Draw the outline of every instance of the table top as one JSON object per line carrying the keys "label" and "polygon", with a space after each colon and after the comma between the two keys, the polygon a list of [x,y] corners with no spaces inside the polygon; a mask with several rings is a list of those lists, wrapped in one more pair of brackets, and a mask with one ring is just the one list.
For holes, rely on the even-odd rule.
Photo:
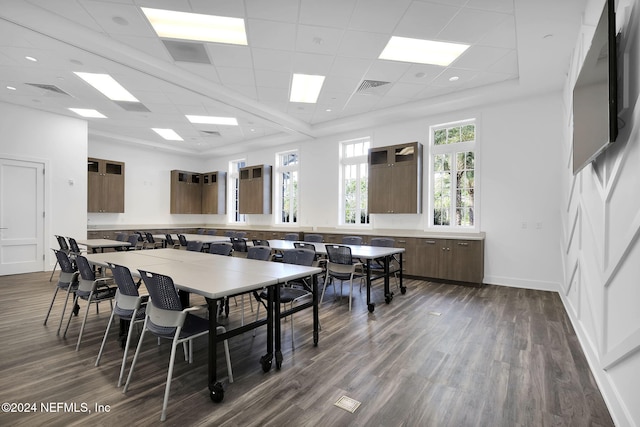
{"label": "table top", "polygon": [[[351,245],[335,244],[338,245],[350,247],[354,258],[369,259],[374,259],[392,255],[405,252],[405,248],[395,247],[384,247],[364,245]],[[294,248],[294,241],[280,240],[268,240],[269,244],[272,249],[281,250],[291,249]],[[304,242],[306,244],[312,244],[316,249],[316,253],[326,255],[327,251],[325,245],[331,245],[334,243],[326,243]]]}
{"label": "table top", "polygon": [[177,288],[183,290],[201,295],[207,298],[218,299],[223,297],[254,290],[279,283],[284,283],[290,280],[321,273],[320,268],[254,260],[172,249],[155,249],[151,250],[133,251],[114,253],[88,254],[86,256],[90,263],[104,267],[109,262],[126,266],[131,270],[132,274],[137,275],[139,269],[170,276]]}
{"label": "table top", "polygon": [[85,246],[89,248],[102,248],[119,247],[130,246],[130,243],[127,241],[120,241],[108,239],[82,239],[75,241],[80,245]]}

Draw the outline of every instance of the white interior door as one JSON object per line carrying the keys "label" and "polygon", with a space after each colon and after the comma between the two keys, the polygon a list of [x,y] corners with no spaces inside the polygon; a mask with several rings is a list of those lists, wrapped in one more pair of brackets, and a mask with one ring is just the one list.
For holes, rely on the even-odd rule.
{"label": "white interior door", "polygon": [[44,270],[44,165],[40,163],[0,158],[0,275],[17,274]]}

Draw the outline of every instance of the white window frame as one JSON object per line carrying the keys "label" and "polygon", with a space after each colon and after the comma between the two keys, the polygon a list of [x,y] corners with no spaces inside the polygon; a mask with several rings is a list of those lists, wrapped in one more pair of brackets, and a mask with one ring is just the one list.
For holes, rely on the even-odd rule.
{"label": "white window frame", "polygon": [[[429,155],[429,204],[427,229],[433,230],[450,231],[452,230],[470,232],[478,232],[480,229],[480,202],[479,143],[480,127],[478,118],[473,118],[456,121],[430,126],[429,130],[430,134]],[[456,205],[457,171],[456,153],[462,152],[474,152],[474,217],[472,226],[458,226],[455,222]],[[434,167],[435,155],[448,154],[452,155],[451,170],[451,185],[450,196],[451,204],[449,213],[450,221],[450,225],[434,225],[435,189]],[[468,124],[474,124],[475,128],[475,141],[470,141],[435,146],[435,132],[441,129],[467,125]]]}
{"label": "white window frame", "polygon": [[239,188],[239,167],[246,167],[246,159],[237,159],[229,161],[229,167],[227,184],[228,194],[227,198],[228,202],[227,210],[228,214],[228,224],[246,224],[246,215],[238,213],[239,205],[237,192]]}
{"label": "white window frame", "polygon": [[[276,167],[276,186],[277,190],[275,196],[275,201],[274,205],[278,211],[274,214],[275,224],[282,225],[298,225],[300,220],[300,208],[299,199],[300,190],[299,186],[300,170],[300,157],[298,149],[276,153],[276,157],[275,161]],[[289,221],[284,221],[282,217],[282,211],[281,207],[284,197],[284,190],[283,185],[284,179],[283,174],[288,172],[296,175],[294,182],[298,183],[290,187],[289,196],[290,204]],[[283,158],[294,153],[297,157],[296,163],[283,165]]]}
{"label": "white window frame", "polygon": [[[346,200],[345,175],[345,166],[360,165],[356,170],[356,179],[359,183],[363,179],[361,175],[363,165],[366,171],[367,188],[368,186],[368,150],[371,146],[372,142],[370,137],[363,137],[349,140],[340,141],[339,146],[340,169],[339,172],[339,213],[338,224],[345,227],[372,228],[370,213],[369,215],[367,205],[367,216],[368,222],[347,223],[345,220],[346,212],[346,208],[345,204]],[[354,145],[359,143],[368,144],[362,155],[348,157],[344,154],[348,145]],[[362,214],[360,210],[362,195],[360,190],[361,186],[357,184],[356,204],[358,211],[355,218],[361,218]]]}

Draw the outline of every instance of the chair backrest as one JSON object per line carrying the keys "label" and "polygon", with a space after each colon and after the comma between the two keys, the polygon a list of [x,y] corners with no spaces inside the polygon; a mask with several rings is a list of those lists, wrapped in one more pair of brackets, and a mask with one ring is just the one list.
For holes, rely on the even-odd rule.
{"label": "chair backrest", "polygon": [[286,233],[284,237],[284,240],[293,241],[301,240],[299,238],[299,233]]}
{"label": "chair backrest", "polygon": [[205,233],[205,229],[203,228],[199,228],[196,233],[200,235],[206,234]]}
{"label": "chair backrest", "polygon": [[325,245],[327,254],[328,256],[329,262],[337,264],[343,264],[348,265],[353,264],[351,249],[347,246],[341,245]]}
{"label": "chair backrest", "polygon": [[142,270],[138,270],[149,293],[151,304],[148,304],[146,312],[148,317],[147,328],[154,334],[168,338],[172,338],[176,331],[176,327],[181,325],[185,318],[179,296],[171,277]]}
{"label": "chair backrest", "polygon": [[203,242],[201,241],[189,241],[187,244],[186,250],[191,251],[201,252],[203,247]]}
{"label": "chair backrest", "polygon": [[168,234],[165,234],[165,240],[167,245],[175,245],[175,243],[171,235],[171,234],[166,233]]}
{"label": "chair backrest", "polygon": [[153,236],[150,232],[146,232],[145,234],[147,242],[153,244],[155,243],[155,240]]}
{"label": "chair backrest", "polygon": [[76,268],[69,258],[66,252],[62,250],[57,250],[53,249],[55,255],[63,273],[74,274],[77,270]]}
{"label": "chair backrest", "polygon": [[268,240],[260,239],[253,239],[253,245],[256,246],[270,246]]}
{"label": "chair backrest", "polygon": [[282,262],[289,264],[293,264],[307,266],[312,266],[316,255],[315,250],[312,250],[300,248],[295,248],[283,251],[283,255]]}
{"label": "chair backrest", "polygon": [[130,247],[131,247],[135,248],[138,244],[139,240],[139,236],[136,234],[130,234],[128,238],[128,242],[130,243]]}
{"label": "chair backrest", "polygon": [[217,234],[217,230],[213,229],[209,229],[206,231],[206,235],[215,235]]}
{"label": "chair backrest", "polygon": [[135,282],[128,267],[111,263],[107,263],[112,272],[115,282],[118,287],[118,290],[120,294],[128,296],[139,296],[138,287]]}
{"label": "chair backrest", "polygon": [[75,254],[79,254],[82,252],[81,251],[75,239],[71,237],[68,237],[70,252]]}
{"label": "chair backrest", "polygon": [[236,231],[234,237],[241,238],[245,238],[247,233],[243,231]]}
{"label": "chair backrest", "polygon": [[224,236],[227,237],[236,237],[236,232],[231,230],[228,230],[224,232]]}
{"label": "chair backrest", "polygon": [[139,236],[138,239],[141,243],[142,242],[144,241],[144,237],[142,232],[139,231],[135,233]]}
{"label": "chair backrest", "polygon": [[314,251],[315,252],[316,250],[315,245],[311,242],[293,242],[294,248],[301,248]]}
{"label": "chair backrest", "polygon": [[182,234],[178,234],[178,236],[179,242],[181,246],[185,246],[186,247],[188,243],[185,236]]}
{"label": "chair backrest", "polygon": [[229,242],[213,242],[215,243],[211,243],[209,249],[209,253],[218,255],[229,256],[233,250],[233,245]]}
{"label": "chair backrest", "polygon": [[237,252],[246,252],[248,251],[247,247],[247,243],[245,239],[244,238],[236,237],[231,237],[230,240],[233,246],[233,250]]}
{"label": "chair backrest", "polygon": [[251,259],[267,261],[271,258],[271,248],[267,246],[252,246],[248,248],[247,255],[247,259]]}
{"label": "chair backrest", "polygon": [[118,232],[115,238],[116,241],[123,241],[121,242],[127,241],[128,235],[127,233],[123,232]]}
{"label": "chair backrest", "polygon": [[323,240],[323,235],[319,234],[305,234],[304,237],[304,241],[309,242],[322,243],[324,239]]}
{"label": "chair backrest", "polygon": [[78,296],[84,297],[88,296],[93,289],[96,280],[95,273],[88,261],[85,257],[80,255],[76,257],[76,262],[78,269],[79,275],[78,284],[78,288],[76,292]]}
{"label": "chair backrest", "polygon": [[362,237],[358,236],[344,236],[342,240],[342,244],[349,245],[361,245],[363,241]]}
{"label": "chair backrest", "polygon": [[395,239],[386,237],[375,237],[377,238],[373,238],[369,241],[371,246],[384,247],[394,247],[395,243]]}
{"label": "chair backrest", "polygon": [[60,250],[67,252],[69,251],[69,247],[67,241],[64,236],[55,235],[56,238],[60,247]]}

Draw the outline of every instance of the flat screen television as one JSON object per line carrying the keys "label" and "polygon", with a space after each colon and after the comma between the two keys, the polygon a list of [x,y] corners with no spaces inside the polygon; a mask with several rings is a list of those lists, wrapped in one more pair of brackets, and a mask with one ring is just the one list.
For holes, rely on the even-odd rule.
{"label": "flat screen television", "polygon": [[580,71],[573,90],[573,175],[577,173],[594,160],[616,139],[618,133],[617,116],[617,66],[615,4],[615,0],[606,0],[591,43]]}

